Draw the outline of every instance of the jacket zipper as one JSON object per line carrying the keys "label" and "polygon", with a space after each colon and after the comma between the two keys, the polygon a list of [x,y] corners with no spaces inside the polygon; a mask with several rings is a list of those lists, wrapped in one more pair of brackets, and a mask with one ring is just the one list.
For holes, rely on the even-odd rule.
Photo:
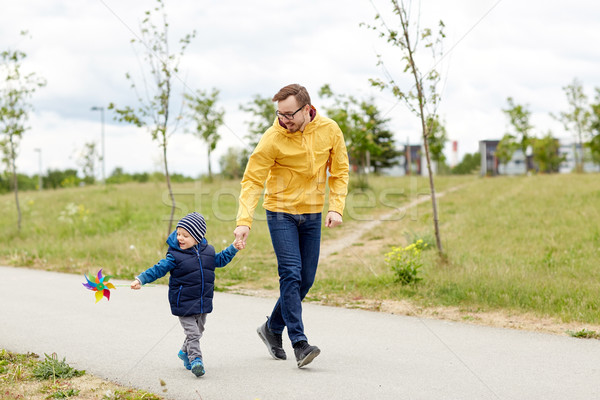
{"label": "jacket zipper", "polygon": [[204,281],[204,275],[201,260],[199,252],[197,247],[195,248],[199,264],[200,268],[201,276],[201,281],[202,285],[200,301],[201,309],[201,313],[204,313],[203,306],[204,286],[205,286]]}
{"label": "jacket zipper", "polygon": [[180,285],[178,292],[176,304],[177,304],[177,307],[179,307],[180,297],[182,291],[182,287],[184,286]]}
{"label": "jacket zipper", "polygon": [[312,175],[312,173],[314,169],[314,154],[311,147],[309,147],[308,141],[305,136],[304,132],[301,132],[301,140],[303,147],[305,147],[307,151],[308,158],[309,158],[310,172]]}

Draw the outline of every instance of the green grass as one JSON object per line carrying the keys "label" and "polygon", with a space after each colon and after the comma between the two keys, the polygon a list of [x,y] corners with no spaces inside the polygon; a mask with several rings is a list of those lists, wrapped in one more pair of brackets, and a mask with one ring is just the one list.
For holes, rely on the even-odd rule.
{"label": "green grass", "polygon": [[44,360],[40,361],[38,355],[33,353],[20,354],[10,352],[0,347],[0,399],[7,400],[28,399],[32,400],[78,398],[105,400],[160,400],[162,397],[140,390],[127,388],[103,381],[98,378],[88,375],[69,366],[64,359],[59,360],[56,354],[46,355]]}
{"label": "green grass", "polygon": [[[384,256],[393,246],[404,246],[419,238],[434,245],[430,200],[393,215],[394,209],[429,194],[428,179],[418,177],[370,177],[370,189],[349,193],[342,228],[323,230],[324,247],[331,240],[360,230],[361,236],[354,244],[321,260],[316,283],[308,299],[337,302],[345,298],[409,300],[421,306],[443,305],[482,310],[506,310],[587,323],[600,323],[600,271],[597,267],[600,253],[600,188],[597,175],[544,175],[504,178],[436,177],[437,194],[458,186],[459,190],[449,192],[438,200],[441,235],[446,257],[441,262],[435,250],[423,252],[422,280],[416,285],[403,286],[395,281],[391,268],[384,263]],[[0,263],[77,273],[93,272],[101,267],[116,278],[129,279],[152,265],[164,256],[170,206],[164,184],[149,183],[22,193],[23,229],[17,232],[14,199],[12,195],[0,195]],[[232,241],[239,185],[232,180],[174,185],[178,206],[175,219],[195,210],[205,214],[208,227],[207,238],[219,252]],[[229,266],[218,271],[217,282],[219,290],[231,288],[259,288],[272,289],[277,287],[276,264],[260,203],[247,246]],[[371,220],[386,219],[370,230],[365,228]]]}
{"label": "green grass", "polygon": [[[417,287],[403,287],[394,283],[382,256],[394,246],[408,244],[404,233],[419,232],[426,237],[432,233],[431,211],[421,206],[415,216],[399,222],[384,223],[365,235],[383,235],[384,239],[376,241],[370,250],[363,253],[350,250],[346,256],[337,256],[325,261],[315,290],[321,294],[346,292],[350,296],[383,299],[410,299],[420,305],[438,305],[487,310],[507,310],[557,318],[567,322],[600,323],[600,297],[600,271],[597,267],[600,259],[600,187],[597,175],[542,175],[526,177],[480,179],[440,199],[440,226],[446,258],[441,262],[435,251],[424,252],[423,280]],[[343,289],[339,289],[340,282],[344,282]]]}

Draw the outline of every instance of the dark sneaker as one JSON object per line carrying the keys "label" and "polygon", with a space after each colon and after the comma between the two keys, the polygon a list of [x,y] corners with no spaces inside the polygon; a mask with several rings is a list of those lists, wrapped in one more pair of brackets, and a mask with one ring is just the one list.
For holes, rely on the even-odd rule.
{"label": "dark sneaker", "polygon": [[205,371],[203,363],[201,359],[197,357],[191,363],[191,370],[193,374],[197,377],[203,376],[205,373]]}
{"label": "dark sneaker", "polygon": [[187,353],[180,350],[178,354],[178,358],[179,358],[183,361],[185,369],[191,370],[191,365],[188,358],[188,354]]}
{"label": "dark sneaker", "polygon": [[318,347],[310,345],[306,341],[302,341],[294,346],[294,350],[297,362],[298,369],[310,363],[316,357],[320,354],[320,350]]}
{"label": "dark sneaker", "polygon": [[284,350],[282,346],[282,335],[273,333],[267,326],[268,319],[267,322],[257,328],[257,332],[260,337],[267,347],[269,352],[274,359],[283,360],[287,358]]}

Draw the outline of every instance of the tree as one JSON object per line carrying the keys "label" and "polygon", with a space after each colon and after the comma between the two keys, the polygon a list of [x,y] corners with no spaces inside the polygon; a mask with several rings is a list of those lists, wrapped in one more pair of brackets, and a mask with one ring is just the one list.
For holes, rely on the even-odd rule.
{"label": "tree", "polygon": [[46,176],[44,178],[44,187],[49,188],[57,189],[57,188],[73,186],[79,183],[79,180],[77,176],[77,170],[73,169],[68,169],[63,171],[59,170],[55,170],[49,169]]}
{"label": "tree", "polygon": [[508,104],[508,108],[502,110],[508,118],[510,124],[514,130],[513,138],[519,143],[519,147],[525,155],[531,139],[530,131],[534,128],[530,123],[531,112],[528,110],[526,105],[519,105],[515,103],[512,97],[508,97],[507,100]]}
{"label": "tree", "polygon": [[[0,53],[0,145],[3,156],[3,161],[12,175],[12,184],[14,192],[17,211],[17,227],[20,232],[22,219],[21,209],[19,201],[18,178],[16,163],[20,141],[24,133],[28,130],[27,121],[30,113],[33,109],[30,100],[37,89],[46,85],[45,80],[33,73],[26,74],[22,70],[22,63],[27,54],[18,50],[5,50]],[[22,32],[23,36],[27,32]]]}
{"label": "tree", "polygon": [[272,126],[275,118],[275,109],[273,101],[268,97],[263,97],[258,94],[256,94],[250,102],[245,105],[240,105],[240,109],[252,115],[252,119],[246,122],[250,131],[248,133],[245,137],[249,140],[249,144],[252,149],[254,149],[258,143],[263,133]]}
{"label": "tree", "polygon": [[559,141],[553,137],[550,131],[544,136],[545,137],[532,139],[533,157],[534,161],[538,166],[540,172],[552,173],[553,172],[558,172],[560,163],[564,161],[565,157],[559,154]]}
{"label": "tree", "polygon": [[450,173],[460,175],[471,174],[475,171],[480,168],[481,164],[481,156],[479,152],[476,152],[472,154],[466,153],[462,161],[453,168],[452,168]]}
{"label": "tree", "polygon": [[101,158],[96,148],[96,143],[92,142],[88,142],[90,143],[85,143],[84,148],[80,153],[78,157],[78,163],[82,170],[84,177],[84,182],[87,184],[93,184],[95,181],[96,162],[100,160]]}
{"label": "tree", "polygon": [[[440,21],[438,27],[438,32],[434,35],[430,28],[420,29],[418,23],[411,23],[410,16],[410,1],[408,9],[402,0],[391,0],[393,12],[399,18],[400,30],[392,29],[377,13],[375,20],[379,22],[379,27],[368,26],[372,29],[379,32],[379,36],[387,41],[391,46],[399,49],[404,63],[403,73],[408,73],[414,81],[414,86],[407,91],[398,84],[392,75],[388,73],[386,80],[374,79],[370,80],[373,85],[382,89],[389,89],[401,101],[419,118],[428,171],[433,213],[433,221],[437,247],[439,255],[444,254],[441,241],[435,188],[431,164],[431,157],[428,138],[432,127],[427,124],[428,118],[435,116],[440,97],[436,90],[441,77],[435,68],[435,62],[442,54],[442,40],[445,36],[443,32],[444,24]],[[417,64],[416,56],[420,41],[424,41],[424,47],[430,50],[434,67],[424,74]],[[383,59],[378,55],[378,65],[383,65]]]}
{"label": "tree", "polygon": [[438,115],[428,115],[426,123],[428,127],[429,133],[427,138],[432,160],[439,164],[443,164],[446,160],[443,150],[447,141],[447,134],[445,126],[439,121]]}
{"label": "tree", "polygon": [[381,130],[380,125],[386,121],[372,118],[380,112],[373,103],[372,99],[369,101],[360,101],[352,96],[334,94],[328,84],[322,86],[319,92],[320,97],[333,100],[332,105],[324,107],[326,114],[337,123],[344,134],[346,144],[349,155],[350,161],[356,168],[358,172],[359,186],[364,187],[368,186],[367,175],[370,168],[370,155],[379,156],[382,150],[375,141],[375,132]]}
{"label": "tree", "polygon": [[223,125],[224,121],[224,108],[216,109],[216,103],[219,95],[219,91],[215,87],[210,94],[205,91],[198,90],[194,96],[186,94],[185,97],[188,102],[188,107],[190,112],[189,116],[195,125],[195,129],[193,133],[207,144],[207,153],[208,171],[209,179],[212,179],[211,154],[215,149],[217,144],[220,139],[218,132],[219,127]]}
{"label": "tree", "polygon": [[587,145],[590,149],[592,157],[593,162],[600,165],[600,88],[596,88],[596,95],[595,99],[596,103],[591,105],[591,119],[590,128],[591,138]]}
{"label": "tree", "polygon": [[[168,38],[168,26],[163,0],[157,0],[157,5],[153,11],[146,11],[145,17],[140,26],[141,34],[140,39],[132,39],[132,43],[140,45],[144,50],[144,63],[149,66],[149,71],[141,71],[144,94],[138,93],[138,86],[128,72],[125,77],[130,81],[132,89],[136,92],[139,104],[134,108],[128,106],[119,109],[111,102],[108,108],[116,111],[116,119],[133,124],[139,127],[146,127],[151,134],[153,140],[157,141],[161,150],[165,177],[171,202],[171,210],[167,235],[171,232],[176,204],[171,184],[171,179],[168,168],[167,153],[168,138],[176,129],[176,124],[181,118],[181,112],[175,119],[175,126],[171,126],[171,109],[173,80],[179,71],[179,63],[187,47],[194,36],[195,32],[185,36],[179,41],[180,47],[179,52],[171,54]],[[162,17],[162,21],[157,25],[153,22],[153,18]]]}
{"label": "tree", "polygon": [[389,119],[381,116],[381,111],[375,106],[374,99],[372,98],[367,101],[363,101],[362,111],[366,120],[370,121],[370,127],[372,134],[373,143],[377,146],[377,152],[370,154],[370,163],[375,173],[379,172],[383,169],[392,167],[399,163],[398,156],[403,153],[397,149],[393,133],[389,130],[387,126]]}
{"label": "tree", "polygon": [[245,166],[247,162],[247,157],[246,150],[233,147],[229,147],[226,153],[220,157],[219,163],[220,163],[221,172],[224,178],[229,179],[233,179],[237,180],[242,177],[244,172]]}
{"label": "tree", "polygon": [[496,156],[500,164],[504,164],[506,168],[507,163],[511,160],[515,152],[519,145],[516,141],[514,136],[508,133],[506,133],[500,141],[496,149]]}
{"label": "tree", "polygon": [[583,163],[584,159],[583,150],[583,146],[584,136],[590,136],[590,124],[591,112],[587,109],[588,101],[581,84],[576,77],[571,84],[563,87],[570,108],[568,112],[560,112],[556,118],[562,122],[566,130],[573,133],[575,137],[574,153],[577,172],[583,172]]}

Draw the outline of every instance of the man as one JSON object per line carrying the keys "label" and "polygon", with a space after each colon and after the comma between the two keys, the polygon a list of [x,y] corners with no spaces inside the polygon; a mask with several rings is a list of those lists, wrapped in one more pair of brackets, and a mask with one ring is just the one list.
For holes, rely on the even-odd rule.
{"label": "man", "polygon": [[271,100],[277,103],[276,119],[273,124],[264,134],[250,157],[242,181],[235,237],[244,247],[250,231],[254,212],[261,193],[266,187],[263,205],[266,210],[268,226],[277,260],[280,286],[280,296],[267,322],[256,330],[274,359],[286,359],[286,354],[282,346],[282,333],[285,327],[291,340],[299,369],[311,362],[321,352],[318,347],[309,345],[304,332],[301,302],[314,282],[319,257],[321,230],[321,214],[324,207],[325,189],[329,171],[329,208],[325,218],[325,226],[331,228],[341,224],[347,190],[349,165],[347,152],[342,132],[335,122],[317,113],[305,88],[297,84],[292,84],[281,89]]}

